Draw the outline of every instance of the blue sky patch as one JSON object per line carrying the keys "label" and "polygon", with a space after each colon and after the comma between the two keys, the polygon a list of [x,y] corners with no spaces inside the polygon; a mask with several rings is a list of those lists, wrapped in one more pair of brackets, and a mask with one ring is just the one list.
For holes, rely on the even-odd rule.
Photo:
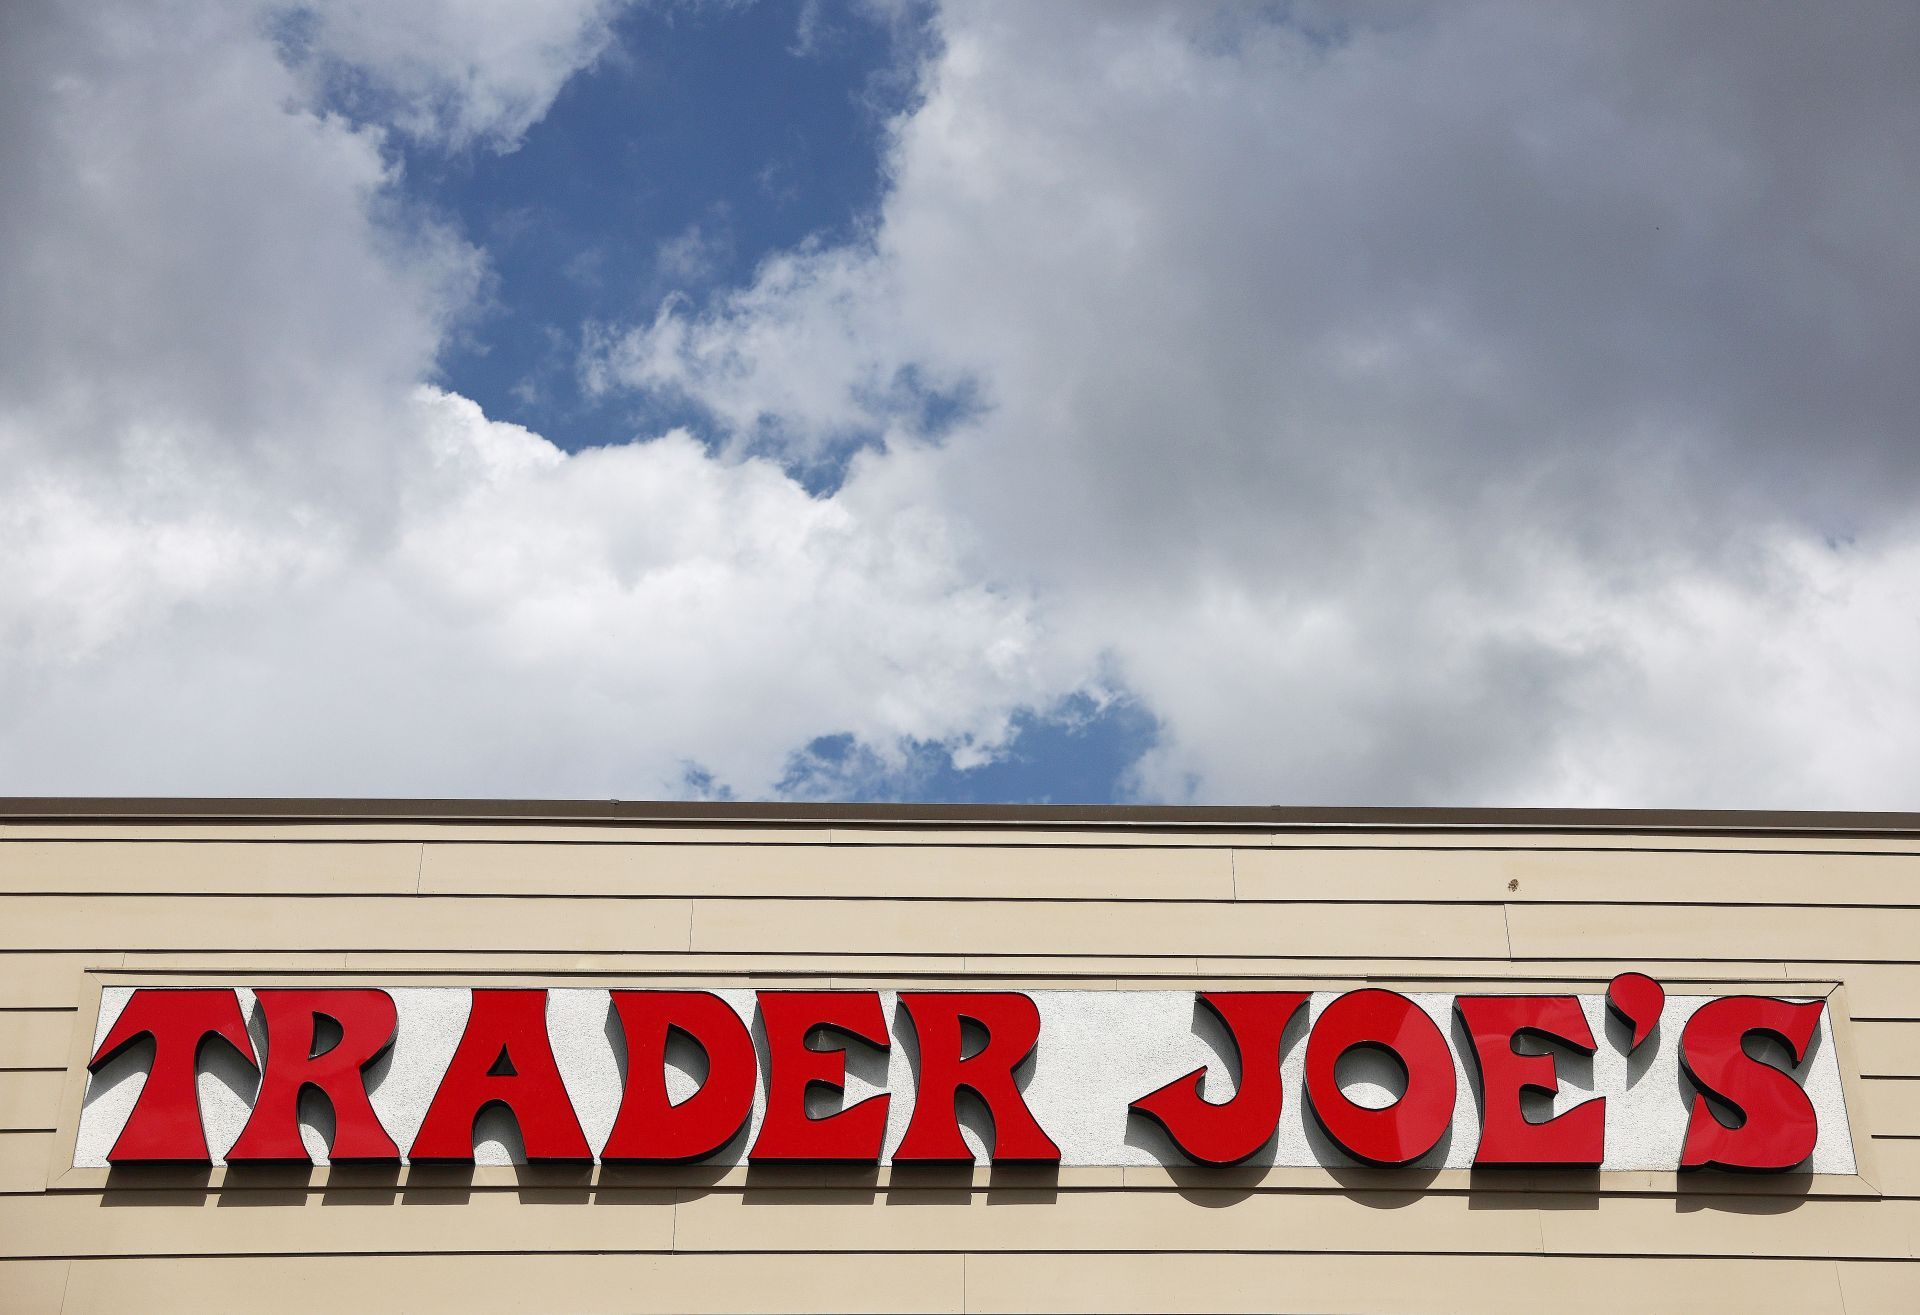
{"label": "blue sky patch", "polygon": [[916,21],[889,26],[856,7],[835,4],[796,10],[780,5],[635,8],[619,18],[613,44],[594,67],[574,76],[517,149],[503,154],[479,147],[450,154],[402,143],[408,195],[447,215],[488,255],[489,296],[442,357],[441,383],[481,404],[489,416],[522,424],[568,450],[652,436],[678,424],[712,440],[701,413],[679,400],[620,391],[591,397],[580,388],[577,368],[583,325],[648,321],[666,296],[682,292],[697,306],[713,291],[746,283],[763,257],[813,238],[829,243],[848,240],[874,212],[883,190],[882,154],[886,122],[910,102],[916,45],[927,38]]}
{"label": "blue sky patch", "polygon": [[1022,709],[1014,717],[1014,735],[1005,750],[989,763],[967,769],[956,767],[947,746],[931,743],[909,744],[904,765],[890,765],[850,735],[821,736],[794,757],[778,792],[784,797],[829,799],[850,798],[883,801],[938,800],[951,803],[1018,803],[1057,804],[1110,803],[1133,796],[1132,767],[1156,742],[1160,725],[1150,712],[1130,698],[1115,698],[1102,702],[1078,693],[1044,714]]}

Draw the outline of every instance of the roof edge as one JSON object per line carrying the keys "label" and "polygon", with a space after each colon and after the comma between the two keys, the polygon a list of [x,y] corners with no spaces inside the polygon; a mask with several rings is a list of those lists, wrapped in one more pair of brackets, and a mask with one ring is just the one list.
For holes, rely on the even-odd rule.
{"label": "roof edge", "polygon": [[595,800],[110,797],[0,797],[0,822],[304,823],[407,822],[489,824],[561,823],[583,825],[760,825],[926,828],[960,825],[1038,828],[1258,830],[1547,831],[1902,835],[1920,832],[1920,812],[1560,808],[1352,807],[709,802]]}

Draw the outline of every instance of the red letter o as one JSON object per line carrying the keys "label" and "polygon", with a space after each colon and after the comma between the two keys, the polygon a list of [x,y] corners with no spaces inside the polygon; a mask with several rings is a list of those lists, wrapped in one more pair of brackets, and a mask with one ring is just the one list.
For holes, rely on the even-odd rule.
{"label": "red letter o", "polygon": [[[1407,997],[1387,990],[1367,989],[1345,994],[1328,1005],[1311,1028],[1305,1062],[1305,1085],[1308,1105],[1323,1131],[1349,1155],[1371,1164],[1392,1166],[1408,1164],[1432,1150],[1450,1126],[1457,1091],[1453,1058],[1447,1042],[1431,1018]],[[1386,1108],[1372,1109],[1353,1103],[1340,1088],[1335,1072],[1337,1063],[1348,1050],[1365,1046],[1393,1054],[1407,1071],[1407,1091]]]}

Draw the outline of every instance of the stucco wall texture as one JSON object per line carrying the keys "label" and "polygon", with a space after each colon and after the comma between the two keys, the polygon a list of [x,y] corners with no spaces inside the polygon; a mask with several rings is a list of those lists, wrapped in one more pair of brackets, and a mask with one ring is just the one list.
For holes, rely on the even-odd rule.
{"label": "stucco wall texture", "polygon": [[[1278,810],[1068,810],[15,801],[0,804],[0,1310],[1328,1310],[1920,1310],[1920,820],[1905,816],[1305,812]],[[1060,1169],[772,1168],[721,1161],[681,1167],[513,1165],[503,1143],[483,1144],[480,1166],[105,1169],[102,1148],[139,1082],[123,1074],[88,1093],[87,1061],[102,1028],[133,987],[298,985],[389,987],[419,1027],[447,1032],[473,986],[548,986],[562,1066],[591,1135],[604,1137],[619,1076],[606,1066],[606,990],[649,985],[719,989],[746,1018],[758,987],[1033,990],[1044,1025],[1028,1099],[1066,1154]],[[1809,1171],[1779,1176],[1672,1173],[1672,1147],[1614,1139],[1600,1174],[1471,1170],[1472,1106],[1435,1162],[1395,1170],[1343,1166],[1300,1129],[1296,1044],[1281,1136],[1253,1163],[1225,1170],[1188,1166],[1129,1135],[1111,1108],[1221,1053],[1192,1006],[1195,989],[1314,990],[1314,1005],[1368,984],[1411,994],[1441,1023],[1455,992],[1579,993],[1597,1034],[1607,981],[1631,968],[1666,984],[1668,1037],[1700,998],[1744,992],[1828,1001],[1818,1045],[1800,1076],[1821,1111],[1821,1141]],[[1605,1044],[1575,1081],[1615,1097],[1681,1101],[1679,1081],[1632,1082]],[[911,1090],[905,1051],[851,1083]],[[1109,1065],[1084,1040],[1096,1029],[1141,1040]],[[216,1152],[235,1130],[211,1080],[208,1120]]]}

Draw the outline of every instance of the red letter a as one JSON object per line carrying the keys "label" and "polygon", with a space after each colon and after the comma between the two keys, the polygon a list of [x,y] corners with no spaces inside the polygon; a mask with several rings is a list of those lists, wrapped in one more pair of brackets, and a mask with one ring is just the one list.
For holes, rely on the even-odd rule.
{"label": "red letter a", "polygon": [[410,1159],[472,1163],[474,1121],[485,1108],[497,1104],[507,1107],[516,1118],[529,1162],[591,1160],[592,1156],[554,1059],[544,1020],[547,992],[542,989],[474,989],[468,1023],[409,1153]]}

